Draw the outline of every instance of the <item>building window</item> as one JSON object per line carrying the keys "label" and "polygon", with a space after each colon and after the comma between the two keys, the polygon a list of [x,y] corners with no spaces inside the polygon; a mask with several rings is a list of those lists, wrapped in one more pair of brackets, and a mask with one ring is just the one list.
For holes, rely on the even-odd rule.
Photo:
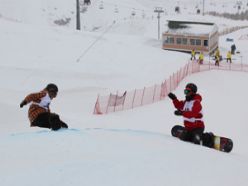
{"label": "building window", "polygon": [[174,38],[172,37],[166,37],[165,41],[163,42],[166,44],[173,44],[174,42]]}
{"label": "building window", "polygon": [[167,38],[169,39],[169,43],[172,43],[173,45],[174,41],[174,38],[172,37]]}
{"label": "building window", "polygon": [[182,44],[182,38],[177,38],[176,40],[177,44]]}
{"label": "building window", "polygon": [[204,40],[204,46],[208,46],[208,40]]}
{"label": "building window", "polygon": [[187,45],[187,38],[182,38],[182,44]]}
{"label": "building window", "polygon": [[190,45],[196,45],[196,40],[194,39],[190,39]]}
{"label": "building window", "polygon": [[196,45],[200,46],[201,44],[201,40],[200,39],[196,39]]}

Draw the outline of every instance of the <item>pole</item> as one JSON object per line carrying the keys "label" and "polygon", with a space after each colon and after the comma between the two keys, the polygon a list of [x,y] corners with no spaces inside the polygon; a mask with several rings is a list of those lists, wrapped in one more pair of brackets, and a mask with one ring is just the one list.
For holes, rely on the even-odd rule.
{"label": "pole", "polygon": [[204,15],[205,4],[205,0],[203,0],[203,17]]}
{"label": "pole", "polygon": [[242,55],[240,56],[241,58],[241,69],[243,72],[243,64]]}
{"label": "pole", "polygon": [[160,40],[160,15],[158,13],[158,40]]}
{"label": "pole", "polygon": [[80,7],[79,0],[76,0],[76,29],[79,30],[81,29],[80,22]]}
{"label": "pole", "polygon": [[158,13],[158,17],[157,15],[158,21],[158,40],[160,40],[160,13],[163,13],[164,12],[162,8],[163,7],[156,7],[154,11],[156,13]]}

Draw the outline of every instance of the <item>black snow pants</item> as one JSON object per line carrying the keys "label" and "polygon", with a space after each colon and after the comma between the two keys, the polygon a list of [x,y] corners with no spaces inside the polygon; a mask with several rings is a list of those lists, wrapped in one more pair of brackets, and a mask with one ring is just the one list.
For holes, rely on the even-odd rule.
{"label": "black snow pants", "polygon": [[201,142],[204,129],[205,128],[197,128],[190,131],[185,129],[184,130],[180,136],[180,139],[184,141],[187,141],[192,142],[196,144],[200,144]]}
{"label": "black snow pants", "polygon": [[48,128],[53,130],[57,130],[61,128],[68,128],[68,125],[62,121],[60,120],[59,115],[58,115],[54,113],[47,112],[39,114],[37,118],[32,122],[31,126],[35,126],[44,128]]}

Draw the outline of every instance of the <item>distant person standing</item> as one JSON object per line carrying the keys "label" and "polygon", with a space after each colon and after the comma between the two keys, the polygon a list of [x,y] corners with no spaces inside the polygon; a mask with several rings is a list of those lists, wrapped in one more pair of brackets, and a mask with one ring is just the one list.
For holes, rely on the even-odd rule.
{"label": "distant person standing", "polygon": [[191,52],[191,60],[196,60],[195,54],[196,55],[195,49],[194,48]]}
{"label": "distant person standing", "polygon": [[198,62],[200,63],[198,64],[203,64],[204,56],[202,52],[201,52],[199,56]]}
{"label": "distant person standing", "polygon": [[219,66],[220,62],[220,58],[217,54],[215,57],[215,66]]}
{"label": "distant person standing", "polygon": [[59,115],[50,112],[50,110],[49,106],[53,98],[54,99],[57,95],[58,91],[58,87],[54,84],[50,83],[41,91],[36,93],[32,93],[26,96],[24,100],[20,103],[20,108],[21,108],[29,103],[31,103],[30,107],[29,108],[28,115],[30,122],[31,127],[38,126],[36,127],[48,128],[53,130],[57,130],[61,128],[68,128],[67,124],[60,120]]}
{"label": "distant person standing", "polygon": [[220,51],[218,47],[215,52],[215,58],[219,57],[218,58],[220,61]]}
{"label": "distant person standing", "polygon": [[226,57],[227,60],[227,64],[229,60],[230,63],[232,63],[231,55],[231,51],[228,51],[227,54],[227,59]]}
{"label": "distant person standing", "polygon": [[233,44],[231,46],[231,54],[234,55],[236,50],[236,46],[237,45]]}

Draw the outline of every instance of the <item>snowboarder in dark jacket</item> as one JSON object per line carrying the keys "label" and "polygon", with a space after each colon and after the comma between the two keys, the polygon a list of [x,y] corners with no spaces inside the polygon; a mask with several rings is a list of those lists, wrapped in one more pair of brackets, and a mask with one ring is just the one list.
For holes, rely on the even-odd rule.
{"label": "snowboarder in dark jacket", "polygon": [[42,91],[35,93],[30,94],[26,96],[24,100],[20,103],[20,108],[21,108],[29,103],[31,103],[30,107],[29,108],[28,115],[30,122],[31,127],[38,126],[38,127],[47,128],[54,130],[57,130],[61,128],[68,128],[67,124],[60,120],[59,115],[50,112],[50,110],[49,106],[53,98],[57,97],[58,88],[55,84],[49,83]]}
{"label": "snowboarder in dark jacket", "polygon": [[201,95],[197,93],[197,87],[194,83],[190,83],[186,85],[184,92],[185,96],[185,100],[179,101],[176,96],[175,94],[171,93],[168,94],[168,97],[172,100],[174,105],[177,110],[173,113],[178,116],[182,116],[184,120],[184,129],[182,133],[179,137],[182,140],[186,141],[190,141],[196,144],[200,144],[204,130],[205,126],[203,121],[203,117],[201,101],[202,99]]}

